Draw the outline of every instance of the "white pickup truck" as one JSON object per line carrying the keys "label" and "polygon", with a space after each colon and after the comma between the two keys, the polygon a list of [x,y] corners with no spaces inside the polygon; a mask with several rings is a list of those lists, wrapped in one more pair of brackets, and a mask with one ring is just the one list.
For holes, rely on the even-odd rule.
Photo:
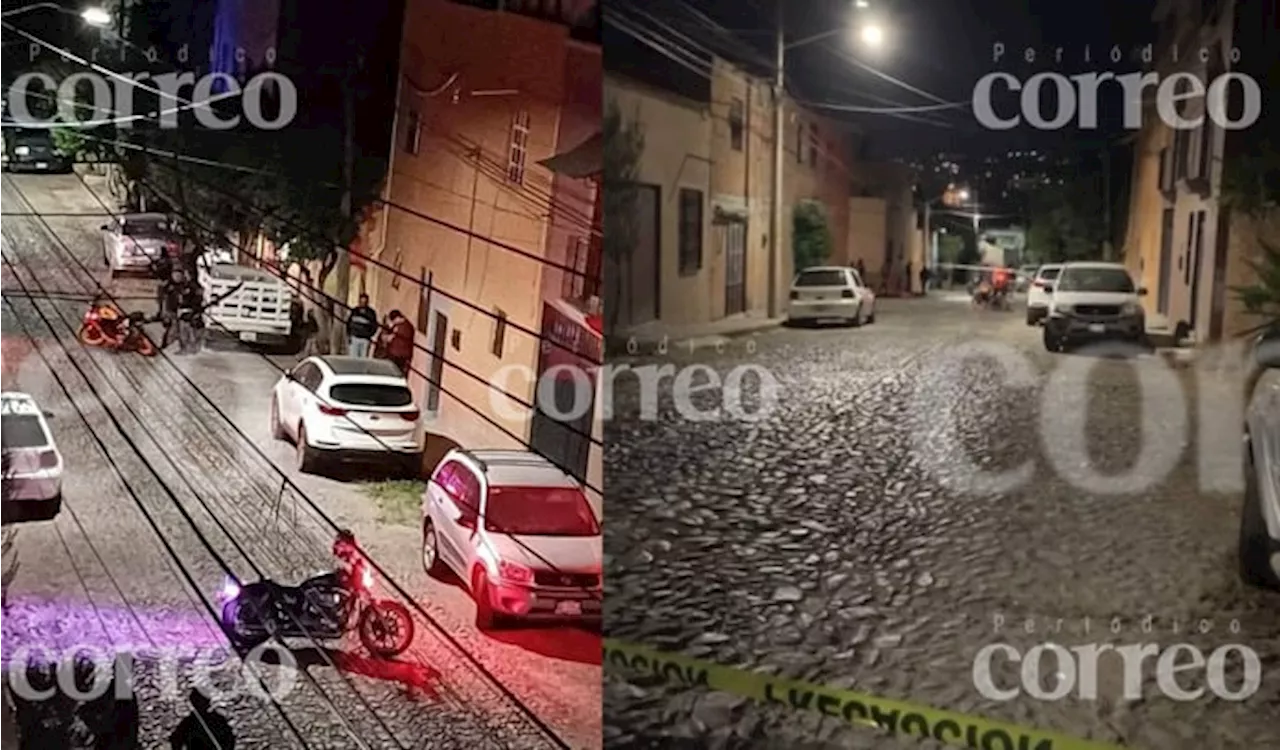
{"label": "white pickup truck", "polygon": [[199,272],[204,298],[209,305],[205,311],[206,330],[215,334],[234,335],[244,342],[277,345],[286,343],[290,337],[292,325],[292,294],[287,284],[278,277],[267,272],[226,262],[218,262],[221,258],[206,256],[209,262],[200,262]]}

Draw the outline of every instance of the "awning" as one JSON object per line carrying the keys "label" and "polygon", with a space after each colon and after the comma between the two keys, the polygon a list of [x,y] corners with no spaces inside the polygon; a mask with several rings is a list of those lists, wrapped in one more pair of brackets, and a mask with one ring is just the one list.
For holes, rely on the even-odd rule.
{"label": "awning", "polygon": [[541,165],[558,174],[581,179],[597,176],[603,171],[603,134],[598,132],[575,147],[538,162]]}

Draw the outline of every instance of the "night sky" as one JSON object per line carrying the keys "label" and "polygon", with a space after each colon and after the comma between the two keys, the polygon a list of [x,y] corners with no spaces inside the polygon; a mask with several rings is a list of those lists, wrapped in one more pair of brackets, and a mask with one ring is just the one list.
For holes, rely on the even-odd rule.
{"label": "night sky", "polygon": [[[1102,131],[1080,132],[1073,121],[1062,130],[1048,135],[1024,125],[1011,131],[991,132],[978,124],[968,106],[977,80],[987,73],[1004,69],[1024,79],[1036,72],[1132,71],[1136,65],[1129,56],[1132,50],[1154,40],[1153,0],[869,0],[871,10],[853,11],[854,0],[786,0],[788,39],[793,41],[846,25],[851,31],[787,51],[788,83],[794,95],[806,101],[866,107],[921,106],[938,103],[860,69],[849,57],[947,102],[966,102],[965,108],[897,117],[880,114],[844,114],[872,135],[872,152],[879,156],[918,156],[942,150],[987,153],[1022,147],[1055,147],[1078,139],[1092,145],[1119,131],[1122,100],[1118,87],[1101,95]],[[770,60],[775,0],[672,0],[697,9],[734,34],[747,56],[753,46],[764,60]],[[874,52],[858,46],[852,20],[854,12],[872,15],[887,31],[885,47]],[[689,30],[693,38],[703,40],[729,36],[704,23]],[[997,97],[998,112],[1006,117],[1018,111],[1016,95]],[[1113,45],[1120,45],[1127,57],[1113,65],[1107,58]],[[1026,64],[1021,57],[1027,46],[1041,51],[1035,64]],[[997,62],[992,57],[996,42],[1005,45],[1005,57]],[[1044,96],[1045,113],[1052,116],[1055,96]],[[1052,60],[1056,47],[1064,47],[1061,63]],[[653,14],[663,0],[642,4]],[[1086,45],[1092,49],[1092,63],[1084,61]]]}

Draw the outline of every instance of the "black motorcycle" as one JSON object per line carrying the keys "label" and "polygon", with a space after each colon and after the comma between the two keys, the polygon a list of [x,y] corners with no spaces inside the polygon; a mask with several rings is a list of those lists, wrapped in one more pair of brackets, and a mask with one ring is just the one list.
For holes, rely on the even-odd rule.
{"label": "black motorcycle", "polygon": [[335,641],[354,628],[365,648],[378,657],[392,658],[406,651],[413,641],[415,626],[408,608],[396,601],[376,599],[372,596],[372,576],[366,568],[350,575],[338,572],[325,573],[307,580],[297,586],[286,586],[270,580],[264,580],[241,586],[230,579],[224,587],[223,625],[236,646],[249,649],[272,638],[293,637]]}

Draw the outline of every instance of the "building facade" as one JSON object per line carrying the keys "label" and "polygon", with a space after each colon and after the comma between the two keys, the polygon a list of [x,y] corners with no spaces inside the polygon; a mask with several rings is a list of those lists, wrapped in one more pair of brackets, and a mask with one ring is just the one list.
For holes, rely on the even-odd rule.
{"label": "building facade", "polygon": [[[590,236],[590,209],[569,198],[545,163],[561,150],[562,112],[580,107],[566,69],[581,55],[571,51],[570,27],[552,18],[441,0],[408,0],[403,27],[399,93],[385,195],[389,204],[372,220],[361,240],[376,264],[367,264],[361,281],[381,315],[397,308],[415,323],[417,344],[410,376],[435,444],[482,448],[520,448],[530,439],[546,289],[548,258],[565,259],[551,246],[558,241],[552,218],[559,202],[578,204],[577,231]],[[587,114],[562,120],[580,131]],[[588,192],[584,202],[594,206],[594,195]],[[441,451],[428,449],[428,463]]]}
{"label": "building facade", "polygon": [[771,297],[784,307],[795,271],[792,250],[793,211],[802,201],[815,200],[823,205],[832,239],[830,262],[846,262],[851,235],[851,192],[855,183],[858,138],[849,126],[815,114],[786,98],[783,113],[783,212],[778,241],[773,237],[774,109],[771,85],[727,61],[711,57],[708,85],[686,86],[679,92],[634,75],[612,72],[605,75],[606,103],[643,134],[644,144],[636,181],[638,221],[635,247],[618,271],[620,292],[607,300],[618,331],[646,334],[743,316],[768,317]]}

